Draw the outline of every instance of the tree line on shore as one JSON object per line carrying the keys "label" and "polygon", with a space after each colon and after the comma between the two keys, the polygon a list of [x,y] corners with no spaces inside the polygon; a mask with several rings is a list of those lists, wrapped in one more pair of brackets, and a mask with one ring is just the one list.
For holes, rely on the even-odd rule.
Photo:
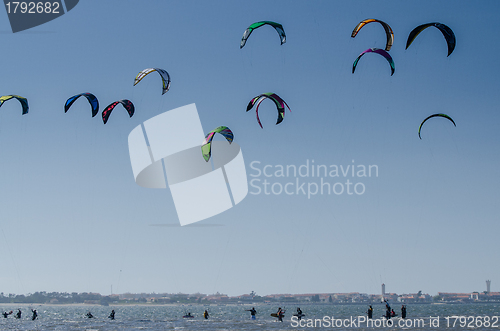
{"label": "tree line on shore", "polygon": [[18,294],[11,294],[5,295],[2,291],[0,294],[0,303],[36,303],[40,304],[49,303],[58,303],[62,304],[77,303],[83,303],[86,301],[100,301],[109,302],[116,300],[109,296],[103,296],[97,293],[80,293],[72,292],[74,293],[46,292],[40,292],[30,293],[26,295]]}

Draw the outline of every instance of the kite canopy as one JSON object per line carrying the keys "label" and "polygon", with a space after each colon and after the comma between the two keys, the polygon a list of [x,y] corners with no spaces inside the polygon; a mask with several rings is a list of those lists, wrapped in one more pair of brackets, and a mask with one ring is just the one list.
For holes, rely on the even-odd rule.
{"label": "kite canopy", "polygon": [[285,43],[286,41],[286,36],[282,25],[278,23],[270,21],[260,21],[262,22],[257,22],[250,25],[245,31],[242,38],[240,45],[240,49],[244,47],[247,40],[249,36],[250,36],[254,29],[256,29],[264,25],[269,25],[275,28],[278,33],[280,37],[281,43],[281,45]]}
{"label": "kite canopy", "polygon": [[434,23],[429,23],[421,25],[412,30],[409,35],[406,46],[406,50],[410,46],[414,39],[424,30],[429,27],[433,26],[439,29],[442,33],[447,43],[448,49],[448,57],[452,53],[455,47],[456,41],[455,36],[452,30],[447,26],[441,23],[433,22]]}
{"label": "kite canopy", "polygon": [[124,99],[118,101],[116,101],[109,105],[104,109],[102,113],[102,117],[104,124],[106,124],[110,115],[112,111],[118,104],[122,104],[123,106],[127,111],[130,117],[132,117],[134,113],[135,109],[135,108],[132,102],[128,100]]}
{"label": "kite canopy", "polygon": [[422,127],[425,122],[429,119],[435,117],[443,117],[451,121],[454,125],[456,128],[456,125],[453,119],[447,115],[442,113],[437,113],[439,114],[434,114],[429,116],[423,120],[419,127],[418,132],[419,138],[422,139],[420,134],[421,130]]}
{"label": "kite canopy", "polygon": [[136,77],[134,81],[134,86],[140,82],[145,76],[152,72],[157,71],[160,76],[162,80],[162,95],[166,93],[169,90],[171,81],[168,72],[162,69],[158,68],[149,68],[141,71]]}
{"label": "kite canopy", "polygon": [[92,117],[96,116],[99,110],[99,104],[97,99],[93,94],[89,93],[82,93],[77,95],[76,95],[68,99],[65,104],[65,113],[67,112],[72,105],[79,97],[84,96],[86,97],[88,101],[92,108]]}
{"label": "kite canopy", "polygon": [[28,102],[26,98],[16,95],[7,95],[5,96],[1,96],[0,99],[0,107],[2,106],[4,102],[14,98],[18,100],[21,103],[22,107],[22,113],[23,115],[28,113],[29,109]]}
{"label": "kite canopy", "polygon": [[258,111],[261,102],[267,98],[271,99],[275,104],[277,108],[278,112],[278,119],[276,125],[282,122],[284,118],[285,109],[285,105],[291,112],[291,110],[284,100],[280,98],[277,94],[270,92],[268,93],[263,93],[258,96],[253,98],[249,103],[247,107],[247,112],[252,109],[255,104],[257,104],[256,109],[256,116],[259,124],[262,129],[263,127],[259,118]]}
{"label": "kite canopy", "polygon": [[353,73],[354,73],[358,62],[363,55],[371,52],[379,54],[386,58],[386,59],[389,63],[391,67],[391,76],[393,75],[395,71],[395,67],[394,62],[391,56],[384,50],[377,48],[370,48],[361,53],[356,59],[353,64],[352,74]]}
{"label": "kite canopy", "polygon": [[352,38],[354,38],[362,27],[369,23],[376,22],[380,23],[383,26],[386,33],[387,39],[385,50],[388,51],[390,50],[393,44],[394,39],[394,35],[392,30],[390,26],[386,23],[382,21],[375,19],[368,19],[361,21],[354,29],[351,35]]}
{"label": "kite canopy", "polygon": [[219,133],[225,137],[227,141],[231,144],[233,140],[234,136],[232,132],[228,127],[224,126],[220,126],[215,129],[206,135],[206,136],[201,147],[202,152],[204,159],[208,162],[211,156],[211,145],[213,138],[216,133]]}

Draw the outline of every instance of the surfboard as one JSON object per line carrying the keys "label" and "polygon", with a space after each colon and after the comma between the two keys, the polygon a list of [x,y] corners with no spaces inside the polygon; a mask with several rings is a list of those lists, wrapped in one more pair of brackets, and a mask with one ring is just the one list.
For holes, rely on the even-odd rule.
{"label": "surfboard", "polygon": [[[279,317],[277,313],[272,313],[271,316],[274,317],[278,318]],[[283,313],[283,318],[285,316]]]}

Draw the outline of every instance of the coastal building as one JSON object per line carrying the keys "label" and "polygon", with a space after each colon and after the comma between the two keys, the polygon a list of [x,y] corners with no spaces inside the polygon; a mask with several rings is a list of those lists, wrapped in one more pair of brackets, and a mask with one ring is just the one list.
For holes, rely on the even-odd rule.
{"label": "coastal building", "polygon": [[471,294],[472,293],[454,293],[438,292],[438,295],[441,299],[441,301],[448,302],[465,302],[472,301]]}

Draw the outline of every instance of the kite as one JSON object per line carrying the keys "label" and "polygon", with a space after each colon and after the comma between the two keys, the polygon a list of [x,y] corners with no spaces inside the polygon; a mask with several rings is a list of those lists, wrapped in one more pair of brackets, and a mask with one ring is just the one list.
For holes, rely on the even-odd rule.
{"label": "kite", "polygon": [[140,82],[144,77],[150,73],[155,71],[158,72],[162,80],[162,95],[166,93],[169,90],[171,81],[168,72],[162,69],[158,68],[148,68],[150,69],[145,69],[140,72],[139,73],[136,77],[134,81],[134,86]]}
{"label": "kite", "polygon": [[420,135],[421,129],[424,123],[429,119],[435,117],[443,117],[451,121],[454,125],[456,128],[456,125],[453,119],[447,115],[446,114],[438,113],[439,114],[434,114],[429,116],[423,120],[419,127],[418,132],[419,138],[422,139]]}
{"label": "kite", "polygon": [[275,28],[278,33],[280,37],[281,43],[281,45],[285,43],[286,41],[286,36],[282,25],[278,23],[270,21],[260,21],[262,22],[258,22],[254,23],[247,28],[244,33],[240,44],[240,49],[244,47],[247,40],[250,35],[253,31],[255,29],[260,27],[264,25],[269,25]]}
{"label": "kite", "polygon": [[406,50],[410,46],[413,41],[417,36],[420,33],[425,29],[431,26],[438,28],[442,33],[447,43],[448,49],[448,57],[452,53],[455,47],[456,41],[455,36],[453,32],[449,27],[445,25],[440,23],[435,22],[433,23],[429,23],[421,25],[412,30],[409,35],[406,46]]}
{"label": "kite", "polygon": [[390,26],[386,23],[382,21],[375,19],[367,19],[362,21],[356,26],[352,32],[351,37],[354,38],[362,27],[369,23],[373,22],[377,22],[381,24],[383,26],[387,36],[387,40],[385,50],[388,51],[390,50],[393,44],[394,39],[394,35],[392,30]]}
{"label": "kite", "polygon": [[231,144],[233,140],[234,137],[232,132],[228,127],[224,126],[219,126],[214,130],[207,134],[201,146],[202,153],[205,160],[206,161],[208,162],[211,156],[211,145],[213,138],[216,133],[219,133],[225,137],[227,141]]}
{"label": "kite", "polygon": [[26,98],[16,95],[8,95],[4,96],[1,96],[0,99],[0,107],[2,106],[4,102],[9,100],[13,98],[17,99],[21,104],[22,106],[22,113],[23,115],[28,113],[29,109],[28,102]]}
{"label": "kite", "polygon": [[278,111],[278,115],[277,124],[281,123],[283,121],[285,112],[285,105],[291,111],[290,107],[286,104],[287,103],[274,93],[270,92],[268,93],[263,93],[258,96],[253,98],[249,103],[247,107],[247,112],[252,109],[255,104],[257,104],[256,109],[256,116],[259,124],[262,129],[263,127],[259,118],[258,111],[261,102],[267,98],[270,98],[276,105]]}
{"label": "kite", "polygon": [[370,48],[361,53],[356,59],[353,64],[352,74],[353,72],[354,74],[355,69],[360,58],[366,53],[374,52],[379,54],[386,58],[389,63],[391,67],[391,76],[394,74],[395,68],[394,62],[391,56],[384,50],[377,48]]}
{"label": "kite", "polygon": [[93,94],[89,93],[82,93],[77,95],[76,95],[68,99],[65,104],[65,113],[67,112],[72,105],[79,97],[84,96],[86,97],[88,101],[92,108],[92,117],[96,116],[99,110],[99,104],[97,99]]}
{"label": "kite", "polygon": [[102,117],[104,124],[106,124],[110,115],[112,111],[119,103],[123,105],[123,106],[127,111],[130,117],[132,117],[134,113],[135,109],[135,108],[132,102],[128,100],[124,99],[122,100],[116,101],[109,105],[104,109],[102,113]]}

